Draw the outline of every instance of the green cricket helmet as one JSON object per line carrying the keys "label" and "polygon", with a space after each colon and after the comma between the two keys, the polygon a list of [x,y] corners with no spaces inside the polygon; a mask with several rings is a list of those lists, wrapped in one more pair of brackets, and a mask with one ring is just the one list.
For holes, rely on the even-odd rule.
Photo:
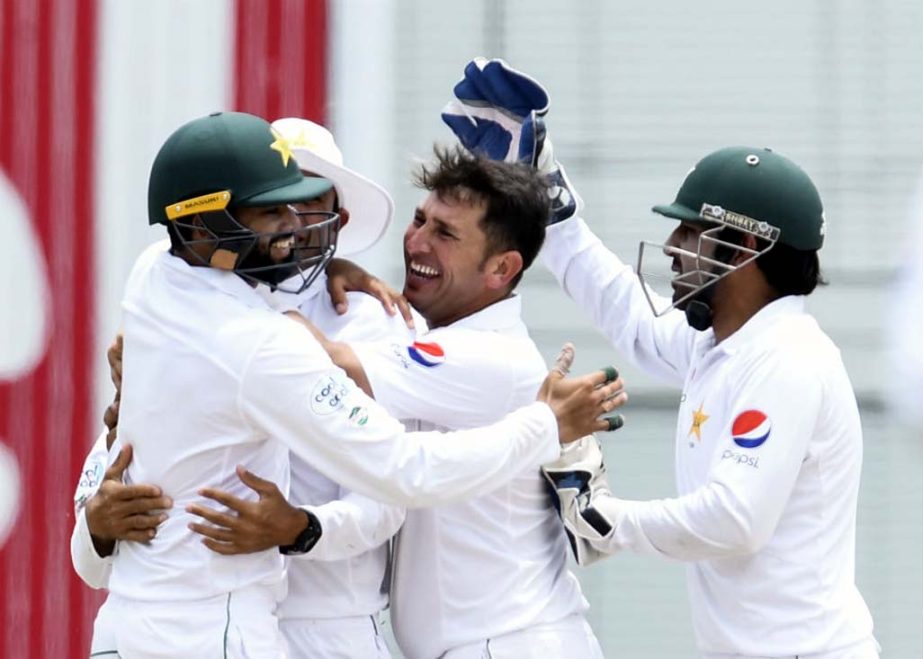
{"label": "green cricket helmet", "polygon": [[[695,260],[695,269],[678,273],[671,281],[674,291],[681,290],[681,295],[674,294],[671,304],[647,297],[658,317],[673,307],[686,308],[691,325],[698,327],[706,321],[690,318],[688,305],[698,299],[708,303],[715,283],[735,270],[749,263],[779,243],[804,251],[813,251],[822,248],[825,232],[825,218],[819,193],[808,175],[792,161],[766,148],[744,147],[727,147],[711,153],[698,162],[687,175],[673,203],[654,206],[652,211],[667,217],[703,226],[696,253],[666,245],[642,242],[639,253],[638,274],[645,283],[643,260],[645,246],[655,247],[662,252]],[[755,250],[727,240],[728,231],[753,235],[760,239]],[[728,248],[724,253],[743,252],[749,257],[734,266],[715,256],[721,245]]]}
{"label": "green cricket helmet", "polygon": [[670,218],[708,224],[725,224],[805,251],[821,249],[824,240],[825,224],[822,203],[817,189],[806,173],[795,163],[767,148],[729,147],[713,152],[704,158],[689,172],[672,204],[654,206],[653,211]]}
{"label": "green cricket helmet", "polygon": [[[235,112],[219,112],[192,121],[177,129],[162,146],[152,165],[148,195],[149,223],[177,227],[174,235],[187,247],[207,245],[210,249],[208,258],[201,257],[200,250],[191,251],[206,265],[232,271],[253,283],[263,283],[292,292],[304,290],[322,270],[335,251],[339,215],[331,212],[323,222],[310,225],[303,221],[295,204],[316,198],[331,189],[332,184],[324,179],[304,176],[293,157],[289,143],[263,119],[250,114]],[[292,221],[280,224],[277,232],[254,232],[234,217],[238,208],[288,206]],[[192,239],[192,231],[204,232],[206,238]],[[284,281],[289,288],[279,286]]]}

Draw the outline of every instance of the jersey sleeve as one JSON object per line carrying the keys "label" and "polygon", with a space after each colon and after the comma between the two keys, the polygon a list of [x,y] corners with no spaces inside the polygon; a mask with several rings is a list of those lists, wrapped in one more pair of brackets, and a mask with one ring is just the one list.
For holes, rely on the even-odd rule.
{"label": "jersey sleeve", "polygon": [[[425,335],[422,339],[397,342],[356,343],[351,345],[364,369],[376,400],[396,418],[422,420],[442,427],[467,428],[488,424],[502,417],[510,407],[510,397],[516,389],[513,382],[515,376],[512,364],[502,348],[479,346],[462,331],[443,331],[435,330]],[[502,392],[502,396],[485,395],[485,391]]]}
{"label": "jersey sleeve", "polygon": [[540,258],[568,294],[582,309],[617,349],[622,357],[647,373],[681,387],[690,363],[696,332],[688,325],[682,312],[674,310],[658,318],[654,316],[634,271],[604,246],[579,217],[549,227]]}
{"label": "jersey sleeve", "polygon": [[[386,313],[381,303],[371,295],[359,292],[348,292],[347,296],[349,311],[344,315],[336,315],[328,296],[323,300],[325,323],[321,328],[327,336],[343,342],[351,343],[359,341],[366,342],[386,341],[398,337],[405,337],[411,335],[402,316],[398,313],[391,317]],[[412,309],[415,327],[419,330],[425,328],[426,322]],[[309,318],[314,319],[310,314],[304,314]]]}
{"label": "jersey sleeve", "polygon": [[86,458],[79,477],[74,497],[75,515],[75,523],[71,536],[70,547],[72,564],[77,574],[91,588],[98,589],[107,587],[112,567],[113,556],[102,557],[97,554],[87,524],[85,510],[86,503],[98,490],[108,465],[109,453],[106,447],[107,431],[104,430],[97,439]]}
{"label": "jersey sleeve", "polygon": [[559,456],[556,419],[548,406],[538,402],[512,413],[491,426],[452,433],[406,433],[402,425],[363,392],[336,366],[304,327],[288,319],[281,319],[254,350],[240,380],[239,409],[243,420],[259,433],[282,442],[328,478],[351,490],[384,502],[408,507],[443,504],[490,492],[528,468],[535,468]]}
{"label": "jersey sleeve", "polygon": [[384,504],[354,492],[345,492],[339,499],[317,506],[300,506],[316,516],[320,523],[322,531],[321,537],[310,551],[303,555],[296,556],[296,560],[310,560],[333,561],[351,558],[378,547],[391,538],[400,528],[405,518],[405,510],[401,507]]}
{"label": "jersey sleeve", "polygon": [[728,409],[732,412],[725,421],[706,484],[684,496],[672,499],[644,502],[613,501],[620,519],[608,543],[610,550],[629,548],[642,553],[652,553],[686,561],[756,553],[770,540],[788,503],[797,478],[807,456],[809,442],[818,421],[823,394],[823,383],[819,375],[801,371],[795,363],[779,364],[765,360],[735,382]]}

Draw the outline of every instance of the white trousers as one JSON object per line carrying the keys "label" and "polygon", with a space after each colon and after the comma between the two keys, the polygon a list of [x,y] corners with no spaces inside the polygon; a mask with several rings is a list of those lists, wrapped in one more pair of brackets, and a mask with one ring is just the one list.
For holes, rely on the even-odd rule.
{"label": "white trousers", "polygon": [[702,659],[879,659],[880,647],[875,638],[871,637],[864,641],[834,650],[817,653],[782,656],[777,655],[767,656],[758,656],[722,653],[706,653],[702,655]]}
{"label": "white trousers", "polygon": [[384,638],[381,633],[378,616],[361,616],[320,619],[287,618],[280,621],[280,629],[288,645],[291,659],[390,659],[391,656]]}
{"label": "white trousers", "polygon": [[96,616],[90,654],[93,659],[174,659],[180,657],[194,657],[204,659],[286,659],[285,642],[279,630],[278,621],[274,615],[276,595],[268,589],[252,587],[216,597],[190,601],[150,602],[131,600],[110,594]]}
{"label": "white trousers", "polygon": [[535,625],[525,629],[454,648],[443,654],[441,659],[603,659],[602,650],[591,628],[582,615],[576,614],[556,622]]}

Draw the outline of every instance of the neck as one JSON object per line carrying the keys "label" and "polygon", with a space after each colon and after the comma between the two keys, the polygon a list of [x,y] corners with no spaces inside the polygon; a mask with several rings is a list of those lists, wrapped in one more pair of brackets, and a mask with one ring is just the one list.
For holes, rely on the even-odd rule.
{"label": "neck", "polygon": [[762,286],[755,282],[750,282],[745,286],[736,285],[740,281],[732,281],[730,277],[717,285],[725,284],[721,291],[716,291],[714,307],[713,326],[716,344],[731,336],[763,308],[780,296],[762,280]]}
{"label": "neck", "polygon": [[507,291],[505,294],[499,295],[490,299],[485,302],[474,305],[470,308],[453,310],[453,312],[442,317],[437,318],[424,314],[422,314],[427,323],[428,329],[434,329],[450,325],[463,319],[481,311],[490,306],[513,295],[513,291]]}

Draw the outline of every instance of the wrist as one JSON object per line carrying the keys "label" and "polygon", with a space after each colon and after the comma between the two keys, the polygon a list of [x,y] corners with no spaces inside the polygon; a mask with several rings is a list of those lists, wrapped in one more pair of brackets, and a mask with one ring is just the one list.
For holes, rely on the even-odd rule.
{"label": "wrist", "polygon": [[294,510],[298,516],[298,521],[292,521],[289,530],[297,529],[297,531],[288,543],[279,546],[280,553],[287,555],[297,555],[304,554],[311,550],[323,534],[319,519],[309,511],[304,509],[296,508]]}
{"label": "wrist", "polygon": [[94,549],[97,555],[102,558],[110,556],[114,553],[116,541],[114,538],[110,538],[101,533],[98,527],[94,522],[95,517],[94,514],[96,506],[92,496],[87,503],[84,512],[86,528]]}
{"label": "wrist", "polygon": [[307,528],[309,521],[303,509],[290,505],[284,523],[277,538],[279,540],[278,544],[280,547],[294,544],[299,535]]}
{"label": "wrist", "polygon": [[114,555],[116,540],[111,540],[103,539],[91,534],[90,536],[93,547],[98,557],[105,558]]}

